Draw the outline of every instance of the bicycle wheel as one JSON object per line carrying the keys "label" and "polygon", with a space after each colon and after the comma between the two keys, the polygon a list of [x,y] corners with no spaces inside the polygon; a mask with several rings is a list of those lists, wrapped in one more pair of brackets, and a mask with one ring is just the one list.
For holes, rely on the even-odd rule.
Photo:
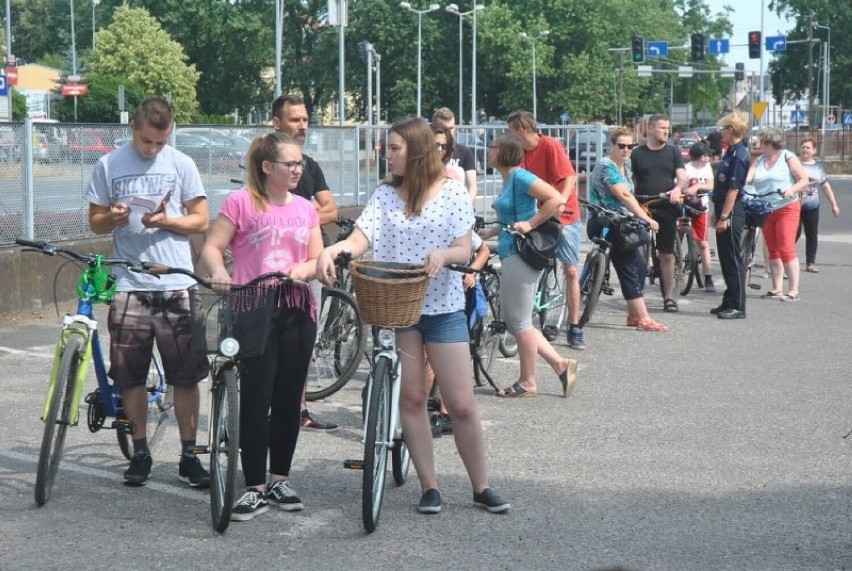
{"label": "bicycle wheel", "polygon": [[372,373],[372,380],[370,388],[364,438],[364,463],[362,487],[362,516],[364,527],[368,533],[372,533],[377,527],[384,495],[388,451],[387,444],[390,432],[390,403],[391,363],[389,358],[381,356],[376,359]]}
{"label": "bicycle wheel", "polygon": [[[160,357],[155,349],[149,369],[148,378],[146,384],[149,402],[146,429],[146,435],[149,447],[154,447],[164,434],[169,411],[173,406],[173,389],[166,384]],[[132,435],[119,428],[116,432],[117,441],[123,455],[127,460],[131,459],[133,453],[132,444]]]}
{"label": "bicycle wheel", "polygon": [[580,280],[581,310],[579,325],[582,327],[590,320],[600,296],[606,271],[606,266],[607,262],[605,254],[595,246],[587,255],[582,271]]}
{"label": "bicycle wheel", "polygon": [[[673,283],[671,299],[677,301],[679,297],[685,281],[683,272],[684,254],[681,248],[682,244],[680,240],[680,232],[676,232],[675,240],[673,246]],[[666,296],[663,280],[661,274],[661,270],[658,269],[657,273],[659,278],[659,285],[661,296],[665,302]],[[656,267],[660,268],[659,256],[656,257]]]}
{"label": "bicycle wheel", "polygon": [[364,329],[356,303],[351,295],[337,289],[325,289],[323,295],[323,299],[318,321],[318,332],[306,385],[306,400],[315,401],[329,396],[341,389],[355,373],[362,359],[366,343]]}
{"label": "bicycle wheel", "polygon": [[648,244],[642,247],[643,257],[647,266],[647,279],[649,285],[654,285],[658,277],[659,269],[659,262],[656,249],[655,235],[652,231],[651,236],[651,242]]}
{"label": "bicycle wheel", "polygon": [[[490,319],[502,322],[500,302],[500,290],[501,284],[499,274],[491,274],[486,277],[484,289],[485,289],[489,304]],[[515,337],[506,330],[501,333],[496,334],[498,348],[502,356],[508,358],[516,356],[518,352],[518,347]]]}
{"label": "bicycle wheel", "polygon": [[700,282],[698,260],[698,253],[696,244],[690,228],[687,228],[683,233],[679,232],[677,239],[680,244],[680,251],[682,255],[681,268],[682,280],[680,295],[687,295],[691,290],[693,283]]}
{"label": "bicycle wheel", "polygon": [[564,319],[566,307],[566,297],[563,264],[556,259],[553,264],[545,270],[540,278],[540,287],[537,291],[539,314],[539,322],[541,329],[548,341],[553,341],[557,336]]}
{"label": "bicycle wheel", "polygon": [[74,399],[73,395],[83,351],[83,340],[77,336],[71,336],[64,346],[47,415],[44,419],[45,424],[39,458],[35,490],[35,499],[38,506],[43,506],[49,499],[55,480],[62,455],[66,433],[69,423]]}
{"label": "bicycle wheel", "polygon": [[210,471],[211,475],[210,498],[212,522],[213,527],[218,533],[226,530],[230,522],[231,511],[233,506],[239,461],[239,406],[238,377],[236,369],[221,369],[213,380],[211,410],[212,423],[210,434]]}

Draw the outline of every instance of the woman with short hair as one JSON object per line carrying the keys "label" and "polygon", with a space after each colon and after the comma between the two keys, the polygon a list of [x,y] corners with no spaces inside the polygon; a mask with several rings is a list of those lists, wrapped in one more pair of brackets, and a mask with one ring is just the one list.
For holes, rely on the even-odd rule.
{"label": "woman with short hair", "polygon": [[[771,205],[772,210],[764,223],[762,230],[769,254],[769,270],[771,275],[772,287],[762,298],[779,298],[783,301],[799,301],[799,262],[796,247],[796,236],[800,223],[801,202],[798,195],[809,183],[807,173],[796,155],[785,149],[785,137],[782,131],[774,127],[768,127],[761,130],[758,136],[762,154],[752,163],[747,176],[747,184],[753,184],[757,194]],[[782,292],[783,282],[786,273],[789,288],[786,294]]]}
{"label": "woman with short hair", "polygon": [[806,271],[810,273],[818,273],[819,269],[815,264],[818,242],[819,210],[820,204],[818,192],[820,188],[829,202],[834,216],[839,217],[840,209],[828,180],[825,168],[822,162],[814,159],[816,141],[811,137],[805,137],[800,144],[800,160],[808,176],[809,183],[802,193],[801,204],[801,223],[796,238],[797,242],[804,229],[806,244]]}

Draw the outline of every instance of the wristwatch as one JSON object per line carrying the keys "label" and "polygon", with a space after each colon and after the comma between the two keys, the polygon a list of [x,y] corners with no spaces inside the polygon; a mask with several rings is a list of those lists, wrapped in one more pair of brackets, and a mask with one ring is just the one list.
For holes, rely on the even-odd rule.
{"label": "wristwatch", "polygon": [[730,220],[731,216],[729,213],[728,215],[722,214],[719,218],[720,221],[726,221]]}

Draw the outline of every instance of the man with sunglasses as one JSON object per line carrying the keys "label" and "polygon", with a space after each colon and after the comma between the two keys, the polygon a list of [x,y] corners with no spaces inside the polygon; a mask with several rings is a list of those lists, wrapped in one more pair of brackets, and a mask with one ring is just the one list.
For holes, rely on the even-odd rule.
{"label": "man with sunglasses", "polygon": [[[317,210],[321,226],[336,221],[338,217],[338,208],[334,197],[328,186],[322,169],[314,159],[303,153],[303,173],[296,188],[293,193],[312,201]],[[290,134],[303,146],[306,140],[309,118],[304,101],[299,95],[281,94],[272,104],[273,130]],[[323,422],[312,416],[307,407],[304,391],[302,397],[301,428],[311,430],[334,431],[340,427],[337,423]],[[321,289],[319,283],[315,281],[314,293],[318,304],[320,300],[319,293]],[[325,245],[330,245],[328,236],[323,230],[323,241]]]}
{"label": "man with sunglasses", "polygon": [[534,174],[558,190],[566,201],[564,209],[559,216],[562,227],[562,234],[557,251],[557,258],[563,262],[569,322],[567,335],[569,347],[580,350],[586,349],[582,327],[578,323],[580,315],[580,289],[579,278],[580,256],[580,235],[582,228],[579,216],[580,212],[576,189],[576,174],[565,149],[557,140],[539,133],[536,120],[532,113],[525,111],[515,111],[507,117],[508,130],[520,139],[524,152],[524,159],[520,166]]}
{"label": "man with sunglasses", "polygon": [[631,159],[632,170],[636,189],[635,194],[639,196],[654,196],[668,192],[668,201],[657,203],[650,208],[651,217],[659,223],[656,241],[662,274],[660,277],[664,292],[664,310],[668,312],[678,312],[678,306],[674,298],[674,245],[676,233],[676,224],[687,183],[685,165],[681,151],[674,145],[668,143],[670,131],[670,120],[665,115],[652,115],[648,121],[648,131],[646,144],[638,146],[633,152]]}

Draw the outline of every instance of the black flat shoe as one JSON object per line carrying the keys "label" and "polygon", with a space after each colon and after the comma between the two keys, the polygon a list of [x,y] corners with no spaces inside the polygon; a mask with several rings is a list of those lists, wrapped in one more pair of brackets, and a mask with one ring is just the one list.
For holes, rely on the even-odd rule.
{"label": "black flat shoe", "polygon": [[745,312],[735,309],[729,309],[731,308],[725,310],[718,313],[716,318],[723,319],[742,319],[746,318]]}
{"label": "black flat shoe", "polygon": [[720,313],[729,309],[731,309],[724,305],[721,305],[717,307],[710,310],[711,315],[712,314],[717,315]]}

